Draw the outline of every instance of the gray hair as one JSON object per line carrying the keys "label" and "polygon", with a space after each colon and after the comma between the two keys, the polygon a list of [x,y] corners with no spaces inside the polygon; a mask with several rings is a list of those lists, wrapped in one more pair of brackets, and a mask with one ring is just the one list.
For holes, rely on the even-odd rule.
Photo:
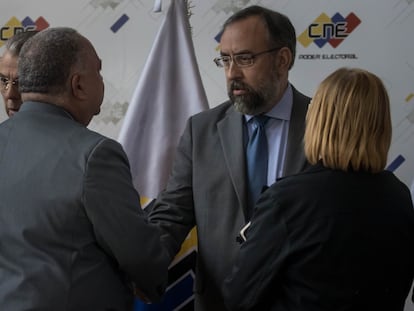
{"label": "gray hair", "polygon": [[22,31],[24,32],[19,32],[15,34],[6,41],[5,47],[5,51],[9,52],[14,56],[18,56],[23,45],[27,40],[39,32],[35,31]]}
{"label": "gray hair", "polygon": [[66,27],[57,27],[43,30],[27,41],[20,52],[19,57],[18,71],[19,81],[19,91],[22,93],[44,93],[57,94],[65,90],[67,80],[73,67],[79,63],[80,57],[83,49],[85,45],[83,37],[74,29]]}

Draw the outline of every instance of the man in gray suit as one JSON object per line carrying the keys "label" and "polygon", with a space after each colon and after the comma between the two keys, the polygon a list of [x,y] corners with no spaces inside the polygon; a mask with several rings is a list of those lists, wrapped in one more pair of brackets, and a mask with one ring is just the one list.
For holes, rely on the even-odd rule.
{"label": "man in gray suit", "polygon": [[310,99],[296,90],[288,81],[288,73],[294,62],[296,43],[295,30],[288,18],[282,14],[257,6],[252,6],[238,12],[225,22],[220,43],[220,57],[215,59],[216,65],[224,67],[230,100],[214,108],[191,117],[181,138],[170,178],[167,187],[157,198],[150,213],[150,221],[159,225],[164,232],[162,239],[172,260],[191,228],[197,226],[198,242],[195,293],[195,310],[225,310],[221,288],[224,279],[231,270],[232,264],[239,248],[236,239],[241,229],[248,221],[254,200],[249,204],[250,197],[246,163],[246,145],[255,127],[249,122],[255,116],[266,115],[268,120],[265,125],[268,146],[267,177],[262,186],[273,184],[277,178],[301,171],[306,165],[302,142],[305,116]]}
{"label": "man in gray suit", "polygon": [[40,32],[26,42],[20,54],[18,69],[19,85],[23,101],[22,107],[14,116],[0,124],[0,310],[76,310],[132,310],[135,289],[147,300],[159,300],[165,287],[168,263],[166,254],[161,247],[159,229],[149,224],[140,207],[139,196],[132,185],[128,161],[121,146],[116,142],[86,128],[93,116],[99,113],[104,93],[104,86],[101,74],[101,62],[90,42],[71,28],[50,28]]}

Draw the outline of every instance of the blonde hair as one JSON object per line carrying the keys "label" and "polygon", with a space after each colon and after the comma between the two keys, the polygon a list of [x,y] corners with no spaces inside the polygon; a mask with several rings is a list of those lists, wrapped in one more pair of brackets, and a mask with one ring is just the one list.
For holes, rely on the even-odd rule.
{"label": "blonde hair", "polygon": [[305,153],[310,163],[315,165],[320,159],[324,166],[334,169],[360,171],[366,171],[374,173],[383,170],[386,164],[388,152],[391,143],[392,129],[388,94],[382,81],[375,75],[365,70],[354,68],[340,68],[328,76],[319,86],[309,108],[306,120],[305,141]]}

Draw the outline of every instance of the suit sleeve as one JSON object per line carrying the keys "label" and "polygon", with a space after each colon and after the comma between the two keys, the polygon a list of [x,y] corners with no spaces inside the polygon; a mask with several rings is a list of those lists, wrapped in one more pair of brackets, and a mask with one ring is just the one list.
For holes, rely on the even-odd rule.
{"label": "suit sleeve", "polygon": [[256,208],[249,227],[246,232],[246,240],[241,246],[240,251],[236,259],[230,274],[226,279],[223,286],[223,290],[225,302],[229,310],[251,310],[261,304],[268,299],[266,290],[272,285],[273,289],[277,284],[280,270],[288,251],[288,243],[286,226],[283,220],[283,215],[277,212],[279,208],[269,188],[262,196],[257,203]]}
{"label": "suit sleeve", "polygon": [[152,210],[149,214],[150,222],[159,226],[163,230],[162,241],[168,250],[170,260],[172,260],[179,250],[184,240],[190,231],[195,225],[192,179],[193,170],[192,163],[192,149],[191,118],[190,118],[182,135],[176,152],[172,170],[167,187],[164,191],[160,193],[153,206]]}
{"label": "suit sleeve", "polygon": [[88,159],[84,178],[83,199],[86,212],[93,226],[97,241],[106,253],[114,258],[123,272],[134,282],[136,287],[151,301],[159,300],[164,291],[167,280],[168,261],[165,250],[161,246],[159,229],[148,222],[140,206],[139,197],[133,185],[128,160],[120,144],[112,140],[104,139],[99,142],[92,151]]}

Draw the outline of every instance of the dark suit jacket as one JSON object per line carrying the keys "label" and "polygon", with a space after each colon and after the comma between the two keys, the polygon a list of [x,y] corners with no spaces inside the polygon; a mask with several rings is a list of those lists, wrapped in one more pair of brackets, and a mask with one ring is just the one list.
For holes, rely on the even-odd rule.
{"label": "dark suit jacket", "polygon": [[168,265],[167,258],[161,248],[159,229],[148,226],[140,206],[138,193],[133,188],[127,158],[119,144],[86,128],[73,120],[67,112],[57,106],[35,102],[26,102],[17,114],[0,125],[0,310],[71,310],[75,311],[130,310],[133,300],[133,293],[129,284],[131,280],[152,299],[158,299],[162,292]]}
{"label": "dark suit jacket", "polygon": [[250,226],[246,232],[247,241],[243,243],[232,274],[225,284],[226,300],[230,310],[325,311],[364,311],[368,310],[383,311],[402,311],[414,276],[414,212],[409,189],[390,172],[385,171],[377,174],[336,171],[317,165],[304,173],[282,179],[268,189],[258,201]]}
{"label": "dark suit jacket", "polygon": [[[191,228],[197,225],[198,243],[195,295],[195,310],[225,310],[220,288],[225,277],[230,271],[231,265],[238,251],[235,239],[240,229],[246,222],[247,197],[244,142],[243,138],[244,116],[235,111],[230,101],[219,106],[191,117],[182,136],[177,150],[171,175],[166,190],[159,195],[150,216],[151,221],[160,224],[165,233],[162,238],[169,251],[171,258],[176,254]],[[301,171],[306,164],[302,142],[304,130],[304,121],[310,99],[293,89],[293,102],[284,172],[290,174]]]}

